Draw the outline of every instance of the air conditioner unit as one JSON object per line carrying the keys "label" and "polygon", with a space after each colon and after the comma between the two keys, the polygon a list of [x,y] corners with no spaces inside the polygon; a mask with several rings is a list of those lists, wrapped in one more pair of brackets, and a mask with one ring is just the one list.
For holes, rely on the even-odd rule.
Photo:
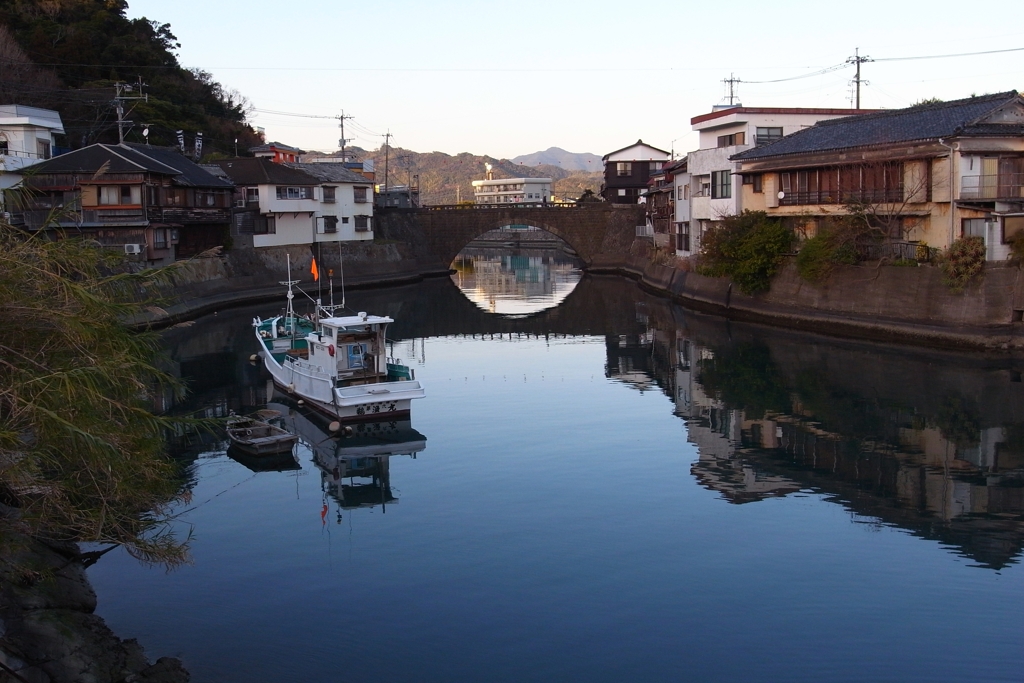
{"label": "air conditioner unit", "polygon": [[124,250],[125,254],[141,254],[145,245],[141,244],[124,244]]}

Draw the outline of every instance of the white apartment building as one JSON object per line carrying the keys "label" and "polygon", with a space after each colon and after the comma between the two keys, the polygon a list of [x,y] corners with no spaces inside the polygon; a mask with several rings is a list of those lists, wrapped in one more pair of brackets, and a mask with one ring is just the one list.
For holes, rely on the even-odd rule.
{"label": "white apartment building", "polygon": [[21,181],[20,171],[26,167],[43,160],[51,159],[56,145],[55,135],[63,135],[65,131],[58,111],[13,104],[0,106],[0,207],[4,206],[3,190],[13,187]]}
{"label": "white apartment building", "polygon": [[552,178],[527,178],[493,179],[490,169],[488,169],[488,178],[484,180],[476,180],[472,181],[475,203],[479,205],[494,205],[528,203],[548,203],[551,199]]}
{"label": "white apartment building", "polygon": [[[819,121],[872,112],[876,110],[849,109],[745,107],[736,106],[716,106],[713,111],[691,119],[692,130],[699,132],[699,149],[688,154],[689,191],[678,185],[684,181],[681,173],[677,182],[677,198],[680,192],[688,199],[689,219],[681,215],[677,202],[676,224],[688,223],[690,250],[677,252],[683,257],[699,252],[701,237],[714,222],[743,211],[740,184],[745,181],[736,172],[740,164],[729,160],[731,156],[756,146],[769,145],[785,136],[810,127]],[[759,177],[752,177],[749,182],[759,182]],[[677,233],[683,226],[677,224]]]}

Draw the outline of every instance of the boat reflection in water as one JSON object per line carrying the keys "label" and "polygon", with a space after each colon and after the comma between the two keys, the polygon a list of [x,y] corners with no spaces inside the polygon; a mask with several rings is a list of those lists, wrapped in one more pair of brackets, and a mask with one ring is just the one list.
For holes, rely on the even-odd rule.
{"label": "boat reflection in water", "polygon": [[292,471],[301,469],[301,465],[297,460],[293,451],[270,454],[254,455],[243,451],[232,444],[227,451],[227,456],[253,472],[281,472]]}
{"label": "boat reflection in water", "polygon": [[325,499],[325,505],[322,517],[326,518],[328,496],[334,500],[338,508],[338,521],[342,520],[340,509],[371,508],[380,505],[385,512],[387,505],[399,502],[391,490],[389,460],[391,456],[408,455],[413,458],[426,448],[426,437],[412,427],[410,420],[394,420],[346,425],[335,432],[330,431],[330,423],[318,414],[299,406],[286,397],[275,396],[268,408],[282,412],[282,427],[299,436],[299,442],[311,451],[314,463],[320,470]]}

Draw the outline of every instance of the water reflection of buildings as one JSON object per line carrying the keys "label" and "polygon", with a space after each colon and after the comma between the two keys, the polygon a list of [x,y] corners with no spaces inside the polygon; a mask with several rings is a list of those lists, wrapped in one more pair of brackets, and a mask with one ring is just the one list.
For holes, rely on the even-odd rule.
{"label": "water reflection of buildings", "polygon": [[491,313],[508,314],[527,314],[555,306],[576,286],[581,276],[577,260],[555,249],[466,249],[454,263],[453,281],[477,306]]}
{"label": "water reflection of buildings", "polygon": [[[936,376],[927,360],[918,367],[906,367],[915,361],[827,349],[827,362],[813,368],[783,340],[778,346],[757,337],[699,346],[681,331],[652,329],[632,340],[608,337],[608,375],[643,389],[655,384],[673,399],[675,413],[687,423],[688,440],[697,446],[698,456],[690,471],[700,484],[739,505],[809,489],[824,494],[872,523],[890,524],[944,544],[984,566],[997,568],[1016,562],[1024,544],[1024,415],[973,403],[963,395],[987,397],[990,392],[951,385],[951,377]],[[919,387],[895,380],[880,387],[875,377],[897,374],[897,369],[925,379]],[[954,377],[979,372],[968,380],[984,387],[996,371],[965,369]],[[857,368],[859,362],[893,364],[892,368]]]}
{"label": "water reflection of buildings", "polygon": [[335,501],[339,510],[381,506],[385,512],[387,505],[398,503],[390,484],[390,456],[408,455],[413,458],[426,447],[426,438],[411,426],[409,420],[352,424],[350,432],[339,432],[339,436],[331,436],[327,426],[320,417],[291,404],[280,396],[267,406],[282,413],[283,426],[300,437],[300,443],[311,451],[314,461],[321,473],[321,479],[325,494]]}

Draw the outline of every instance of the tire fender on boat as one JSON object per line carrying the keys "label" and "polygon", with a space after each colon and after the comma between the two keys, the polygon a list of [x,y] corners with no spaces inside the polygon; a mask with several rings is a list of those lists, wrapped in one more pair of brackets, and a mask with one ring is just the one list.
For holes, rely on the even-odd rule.
{"label": "tire fender on boat", "polygon": [[333,344],[329,345],[328,344],[328,349],[327,349],[330,356],[333,357],[335,356],[335,347]]}

